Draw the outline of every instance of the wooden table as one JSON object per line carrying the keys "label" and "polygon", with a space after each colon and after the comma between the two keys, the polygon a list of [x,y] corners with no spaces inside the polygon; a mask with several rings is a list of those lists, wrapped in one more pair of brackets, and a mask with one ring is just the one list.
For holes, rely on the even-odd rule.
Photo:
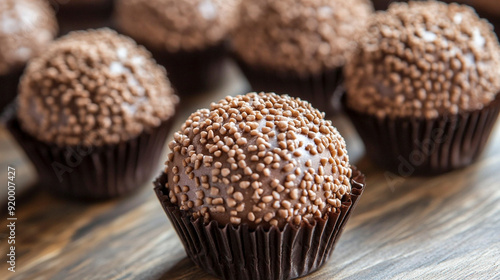
{"label": "wooden table", "polygon": [[[345,118],[337,117],[333,121],[347,140],[351,159],[368,177],[368,186],[329,262],[321,269],[305,279],[499,279],[500,273],[500,121],[497,126],[486,150],[476,164],[465,169],[437,177],[401,179],[388,183],[384,172],[364,158],[362,144]],[[193,264],[186,256],[180,241],[152,191],[152,184],[148,182],[141,191],[120,199],[98,203],[85,203],[58,198],[37,189],[33,168],[5,130],[0,129],[0,180],[4,186],[1,191],[1,209],[0,252],[3,257],[0,266],[0,279],[214,279]],[[16,215],[17,219],[16,236],[16,273],[9,272],[5,261],[7,249],[6,208],[7,166],[16,166],[16,180],[18,187]],[[238,94],[246,91],[247,87],[240,75],[229,67],[227,82],[221,90],[184,101],[176,130],[191,112],[229,94]]]}

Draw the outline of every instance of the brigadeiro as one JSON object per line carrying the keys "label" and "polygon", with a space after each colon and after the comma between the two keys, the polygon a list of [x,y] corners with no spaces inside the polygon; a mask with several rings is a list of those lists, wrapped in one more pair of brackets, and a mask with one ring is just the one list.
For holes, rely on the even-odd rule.
{"label": "brigadeiro", "polygon": [[365,178],[355,167],[350,165],[345,141],[331,122],[324,119],[324,115],[305,101],[272,93],[250,93],[233,97],[228,97],[191,115],[169,145],[170,151],[164,172],[155,183],[155,192],[183,243],[188,256],[199,266],[208,272],[226,279],[290,279],[306,275],[320,268],[329,258],[346,222],[365,186]]}
{"label": "brigadeiro", "polygon": [[369,28],[362,38],[357,52],[346,66],[346,109],[365,144],[368,156],[376,163],[392,171],[405,176],[416,174],[438,174],[471,164],[483,149],[498,115],[500,107],[500,49],[498,41],[489,23],[479,18],[472,9],[466,6],[430,1],[392,4],[387,12],[377,13],[370,21]]}
{"label": "brigadeiro", "polygon": [[300,97],[309,101],[317,108],[330,114],[338,112],[340,107],[340,98],[343,91],[340,87],[342,80],[342,68],[348,58],[352,55],[356,45],[355,39],[366,27],[366,21],[373,9],[369,0],[285,0],[281,1],[267,0],[257,0],[242,2],[240,25],[236,29],[232,38],[236,58],[254,90],[259,91],[274,91]]}
{"label": "brigadeiro", "polygon": [[11,113],[6,125],[37,168],[41,186],[58,193],[78,198],[100,199],[118,196],[139,188],[156,170],[160,154],[165,142],[178,99],[174,94],[163,67],[157,65],[151,57],[150,53],[130,39],[108,29],[73,32],[56,41],[41,55],[30,62],[20,82],[18,105]]}
{"label": "brigadeiro", "polygon": [[[475,8],[479,15],[485,18],[489,21],[494,25],[494,30],[499,37],[500,33],[500,5],[498,5],[498,1],[486,0],[441,0],[448,3],[454,3],[465,4]],[[408,0],[372,0],[375,8],[378,10],[383,10],[387,9],[390,3],[396,2],[408,2]]]}
{"label": "brigadeiro", "polygon": [[52,41],[56,34],[58,29],[57,23],[53,12],[47,2],[38,0],[2,0],[0,3],[0,110],[16,97],[19,78],[25,65],[29,59],[41,53],[48,44]]}
{"label": "brigadeiro", "polygon": [[122,0],[117,3],[116,16],[117,25],[121,32],[130,36],[148,48],[159,63],[165,66],[173,86],[180,95],[188,95],[212,89],[219,85],[223,76],[224,62],[227,56],[227,45],[226,40],[229,32],[236,24],[238,19],[237,14],[240,0]]}
{"label": "brigadeiro", "polygon": [[115,0],[66,0],[62,1],[58,1],[51,1],[52,5],[56,11],[56,13],[61,30],[61,34],[66,34],[71,31],[78,30],[82,30],[90,28],[96,28],[113,26],[112,15]]}

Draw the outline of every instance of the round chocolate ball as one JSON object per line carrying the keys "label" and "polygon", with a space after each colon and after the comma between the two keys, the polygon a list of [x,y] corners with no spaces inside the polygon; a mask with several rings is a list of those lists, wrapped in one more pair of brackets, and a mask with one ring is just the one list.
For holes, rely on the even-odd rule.
{"label": "round chocolate ball", "polygon": [[49,5],[46,1],[34,0],[2,0],[0,3],[0,76],[16,71],[21,70],[29,59],[40,54],[56,35],[58,30],[57,24],[54,13]]}
{"label": "round chocolate ball", "polygon": [[171,203],[178,205],[181,210],[187,211],[195,218],[203,218],[206,222],[216,221],[221,225],[231,224],[235,225],[247,224],[250,228],[276,226],[282,227],[288,223],[298,225],[305,221],[313,223],[314,218],[323,218],[326,214],[338,211],[343,197],[351,192],[350,178],[352,173],[344,139],[330,121],[324,119],[324,114],[315,109],[307,102],[284,95],[280,96],[273,93],[249,93],[244,95],[229,97],[211,105],[210,109],[202,109],[191,115],[169,145],[171,152],[168,156],[165,172],[168,176],[167,187]]}
{"label": "round chocolate ball", "polygon": [[216,45],[223,41],[229,32],[238,22],[237,10],[240,0],[186,0],[182,1],[174,0],[123,0],[116,3],[116,19],[121,30],[126,34],[152,49],[157,50],[164,50],[170,52],[199,50]]}
{"label": "round chocolate ball", "polygon": [[132,40],[109,29],[74,32],[56,41],[40,56],[34,59],[29,63],[20,83],[18,117],[23,129],[41,141],[62,146],[85,145],[101,146],[107,144],[115,144],[134,138],[143,132],[158,126],[174,114],[177,98],[173,93],[163,67],[157,65],[148,51],[138,45]]}
{"label": "round chocolate ball", "polygon": [[297,73],[303,75],[320,73],[327,70],[342,67],[352,54],[356,44],[354,40],[359,33],[365,29],[367,19],[372,12],[373,8],[369,0],[354,0],[350,1],[338,0],[283,0],[279,1],[271,0],[257,0],[242,2],[241,21],[232,38],[236,54],[245,62],[255,67],[262,67],[276,71]]}
{"label": "round chocolate ball", "polygon": [[347,106],[354,110],[380,117],[412,117],[433,119],[446,114],[456,115],[460,112],[468,112],[482,109],[493,101],[500,90],[500,47],[497,38],[488,22],[479,18],[471,7],[461,5],[431,1],[427,2],[393,3],[386,12],[381,12],[372,17],[367,31],[360,41],[358,51],[346,66]]}

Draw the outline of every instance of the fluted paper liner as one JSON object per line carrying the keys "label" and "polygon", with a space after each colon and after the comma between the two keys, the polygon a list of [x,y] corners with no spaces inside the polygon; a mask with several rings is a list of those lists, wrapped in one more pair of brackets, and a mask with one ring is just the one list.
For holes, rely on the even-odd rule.
{"label": "fluted paper liner", "polygon": [[313,106],[321,111],[325,112],[329,115],[338,114],[341,110],[341,97],[344,93],[342,84],[343,82],[342,68],[337,68],[323,71],[322,73],[302,76],[289,72],[285,73],[264,69],[257,68],[246,63],[236,55],[233,55],[243,73],[247,78],[251,86],[254,91],[274,92],[278,94],[287,94],[293,97],[299,97],[304,100],[309,101]]}
{"label": "fluted paper liner", "polygon": [[414,118],[380,118],[359,112],[346,106],[346,111],[364,143],[368,157],[377,164],[400,176],[421,175],[432,175],[439,174],[467,166],[473,163],[483,150],[491,133],[500,111],[500,93],[495,100],[483,109],[469,112],[460,113],[456,115],[445,115],[434,119]]}
{"label": "fluted paper liner", "polygon": [[163,123],[158,127],[146,132],[131,140],[114,145],[108,145],[96,147],[61,147],[40,141],[23,131],[16,116],[14,106],[7,109],[3,117],[6,126],[36,168],[39,178],[39,185],[49,191],[79,199],[104,199],[116,197],[123,195],[139,188],[150,178],[157,169],[162,149],[165,143],[172,123],[172,119]]}
{"label": "fluted paper liner", "polygon": [[275,226],[268,229],[259,226],[255,229],[251,229],[245,224],[235,226],[230,224],[223,226],[214,221],[207,224],[203,223],[203,218],[193,219],[187,211],[179,210],[178,206],[171,203],[165,186],[168,177],[163,173],[155,182],[155,192],[167,215],[172,223],[184,246],[187,254],[193,262],[209,273],[227,279],[250,279],[254,280],[263,279],[292,279],[306,275],[318,269],[329,259],[346,223],[365,187],[365,177],[353,166],[352,188],[351,193],[344,196],[340,209],[335,213],[330,213],[324,218],[316,218],[313,224],[304,221],[298,226],[287,224],[281,229]]}

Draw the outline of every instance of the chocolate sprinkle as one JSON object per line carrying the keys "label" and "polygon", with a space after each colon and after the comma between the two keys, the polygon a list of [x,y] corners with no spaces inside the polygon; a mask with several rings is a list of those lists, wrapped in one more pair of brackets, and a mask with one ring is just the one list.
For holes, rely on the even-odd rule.
{"label": "chocolate sprinkle", "polygon": [[[349,181],[352,171],[349,164],[345,141],[330,121],[324,119],[324,114],[313,108],[308,102],[286,96],[279,96],[273,93],[251,93],[234,97],[227,97],[217,103],[212,103],[211,108],[199,110],[191,115],[169,145],[171,152],[166,163],[165,172],[168,176],[167,188],[172,203],[178,204],[181,210],[189,211],[195,218],[204,217],[206,221],[216,220],[221,224],[234,224],[247,223],[253,228],[260,224],[282,226],[289,222],[298,224],[304,219],[310,221],[315,217],[322,217],[326,213],[337,210],[343,195],[350,192],[351,187]],[[215,160],[198,168],[193,168],[198,160],[210,156]],[[205,182],[206,187],[198,185],[200,181]],[[244,143],[238,144],[238,139],[245,139]],[[295,151],[300,151],[301,155],[294,155]],[[221,151],[218,156],[214,155],[217,151]],[[186,186],[187,193],[181,189]]]}

